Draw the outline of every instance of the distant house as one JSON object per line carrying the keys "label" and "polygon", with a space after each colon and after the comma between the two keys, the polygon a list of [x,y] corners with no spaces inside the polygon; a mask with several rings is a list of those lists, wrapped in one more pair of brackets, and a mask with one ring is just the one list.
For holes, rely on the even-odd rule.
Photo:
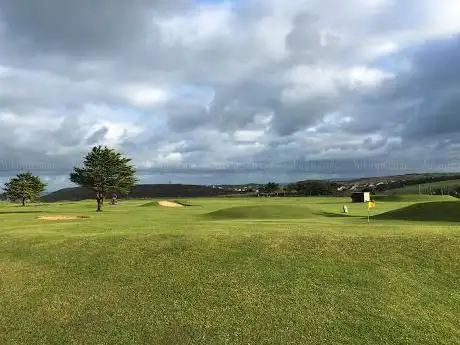
{"label": "distant house", "polygon": [[370,192],[353,192],[351,196],[352,202],[359,203],[357,202],[361,202],[362,203],[371,201],[370,194]]}

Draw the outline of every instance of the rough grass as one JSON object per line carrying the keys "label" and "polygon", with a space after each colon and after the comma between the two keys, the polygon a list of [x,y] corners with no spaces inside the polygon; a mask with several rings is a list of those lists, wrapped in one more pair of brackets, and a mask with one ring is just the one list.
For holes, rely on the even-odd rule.
{"label": "rough grass", "polygon": [[[116,206],[106,205],[103,213],[95,213],[95,202],[39,206],[18,207],[0,203],[0,344],[233,344],[348,344],[435,345],[460,343],[460,227],[457,222],[420,222],[368,220],[365,204],[349,204],[350,217],[340,217],[341,206],[349,199],[305,198],[209,199],[192,200],[201,207],[182,208],[138,207],[147,201],[122,201]],[[240,207],[266,206],[287,210],[292,204],[316,214],[308,218],[281,218],[263,222],[253,219],[221,219],[212,221],[202,216],[219,210]],[[88,214],[92,218],[59,222],[44,222],[36,219],[37,215],[54,215]],[[375,215],[406,207],[411,203],[378,202]]]}

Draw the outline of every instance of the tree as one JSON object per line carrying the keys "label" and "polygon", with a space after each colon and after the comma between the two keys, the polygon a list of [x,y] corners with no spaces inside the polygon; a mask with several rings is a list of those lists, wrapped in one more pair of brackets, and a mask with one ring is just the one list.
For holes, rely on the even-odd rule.
{"label": "tree", "polygon": [[90,189],[94,191],[97,203],[97,212],[102,211],[102,206],[104,199],[109,193],[126,194],[132,189],[137,180],[135,176],[135,169],[130,163],[132,159],[124,157],[118,152],[105,146],[95,146],[84,158],[83,168],[75,167],[70,175],[71,182]]}
{"label": "tree", "polygon": [[22,200],[22,206],[25,206],[27,200],[33,200],[37,198],[45,189],[46,185],[38,176],[34,176],[31,172],[27,172],[19,174],[8,182],[3,189],[7,197],[11,200]]}
{"label": "tree", "polygon": [[265,192],[269,193],[273,193],[277,191],[279,188],[279,184],[278,184],[274,182],[268,182],[264,187]]}
{"label": "tree", "polygon": [[300,193],[304,195],[316,196],[323,195],[332,195],[337,192],[338,184],[324,181],[312,180],[307,180],[305,181],[300,181],[295,183],[295,189]]}
{"label": "tree", "polygon": [[296,191],[297,190],[296,188],[296,184],[294,183],[290,183],[285,186],[285,191],[289,193],[292,193]]}

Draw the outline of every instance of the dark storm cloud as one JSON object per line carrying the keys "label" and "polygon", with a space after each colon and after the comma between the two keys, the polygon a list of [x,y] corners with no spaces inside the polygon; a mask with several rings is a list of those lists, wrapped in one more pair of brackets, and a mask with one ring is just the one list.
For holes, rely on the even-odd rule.
{"label": "dark storm cloud", "polygon": [[400,135],[406,141],[411,142],[430,139],[437,140],[440,136],[460,132],[460,66],[454,61],[460,61],[460,41],[457,37],[439,42],[428,42],[409,54],[412,62],[411,69],[386,82],[372,94],[361,98],[346,113],[352,116],[354,120],[344,125],[344,129],[352,133],[362,133],[380,131],[395,135]]}
{"label": "dark storm cloud", "polygon": [[61,52],[75,54],[105,54],[111,52],[121,47],[128,48],[136,48],[132,44],[137,44],[147,28],[152,11],[169,10],[181,5],[185,5],[190,1],[182,0],[134,0],[130,1],[118,0],[101,0],[97,1],[87,0],[74,1],[70,0],[55,0],[39,1],[17,0],[0,0],[1,17],[6,25],[7,34],[11,37],[25,42],[35,50],[42,52]]}
{"label": "dark storm cloud", "polygon": [[411,139],[423,138],[460,132],[460,67],[457,62],[460,61],[460,35],[458,38],[430,46],[417,53],[414,60],[414,64],[416,67],[417,73],[412,76],[406,87],[417,85],[422,91],[423,98],[412,117],[408,122],[406,130],[404,134]]}
{"label": "dark storm cloud", "polygon": [[90,145],[94,145],[98,143],[103,140],[106,135],[109,131],[109,129],[105,127],[104,127],[97,130],[89,136],[86,140],[86,144]]}
{"label": "dark storm cloud", "polygon": [[282,136],[286,136],[298,131],[302,130],[309,126],[314,124],[330,111],[336,109],[337,105],[333,99],[324,99],[319,98],[311,102],[304,102],[297,104],[290,105],[280,104],[274,108],[276,116],[274,120],[274,129],[276,133]]}
{"label": "dark storm cloud", "polygon": [[170,104],[163,110],[168,114],[167,117],[168,124],[173,131],[178,132],[186,132],[194,129],[200,127],[205,126],[212,118],[210,113],[202,106],[188,106],[184,104]]}
{"label": "dark storm cloud", "polygon": [[286,37],[286,48],[292,53],[303,58],[303,62],[306,63],[305,59],[311,59],[317,56],[317,55],[322,48],[321,45],[321,33],[316,25],[319,19],[319,16],[310,12],[304,12],[296,15],[293,20],[293,28]]}

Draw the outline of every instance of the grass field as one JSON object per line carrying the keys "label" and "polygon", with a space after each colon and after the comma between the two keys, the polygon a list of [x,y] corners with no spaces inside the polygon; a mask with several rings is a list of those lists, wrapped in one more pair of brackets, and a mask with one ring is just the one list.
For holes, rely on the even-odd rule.
{"label": "grass field", "polygon": [[[116,206],[106,205],[103,213],[95,213],[95,202],[36,204],[24,208],[0,202],[0,344],[232,344],[415,344],[460,344],[460,201],[447,197],[412,198],[404,197],[378,201],[368,224],[366,205],[348,203],[348,199],[324,198],[218,198],[183,200],[192,207],[164,208],[152,200],[122,201]],[[57,215],[90,216],[86,219],[51,221],[36,218]],[[349,204],[350,216],[340,214],[343,203]]]}

